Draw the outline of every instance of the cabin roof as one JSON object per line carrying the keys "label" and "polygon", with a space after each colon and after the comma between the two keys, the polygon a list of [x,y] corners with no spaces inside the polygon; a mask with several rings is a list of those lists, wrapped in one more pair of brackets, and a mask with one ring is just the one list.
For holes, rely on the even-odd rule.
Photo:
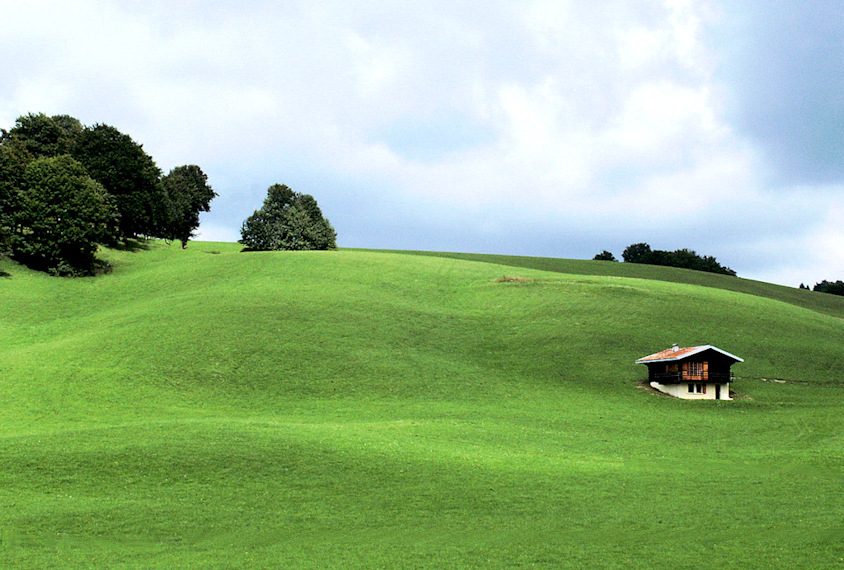
{"label": "cabin roof", "polygon": [[711,345],[705,345],[690,347],[679,347],[675,344],[673,347],[651,355],[643,357],[635,362],[645,364],[660,362],[680,361],[708,350],[713,350],[738,362],[743,362],[743,359]]}

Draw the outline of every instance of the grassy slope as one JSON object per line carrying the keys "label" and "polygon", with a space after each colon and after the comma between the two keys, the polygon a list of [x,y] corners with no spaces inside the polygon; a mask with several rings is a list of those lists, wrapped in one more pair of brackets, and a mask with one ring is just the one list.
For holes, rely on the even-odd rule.
{"label": "grassy slope", "polygon": [[[235,245],[195,243],[186,251],[158,246],[146,252],[108,252],[115,272],[95,279],[57,280],[0,262],[12,278],[0,280],[0,565],[129,566],[527,566],[835,566],[843,560],[842,535],[844,332],[840,318],[766,297],[693,284],[518,268],[529,283],[494,283],[505,271],[501,266],[464,260],[354,251],[238,254]],[[741,398],[733,402],[684,402],[638,389],[645,370],[631,361],[674,342],[715,344],[746,359],[734,368]]]}
{"label": "grassy slope", "polygon": [[670,267],[663,267],[637,264],[536,257],[445,252],[411,251],[403,252],[394,251],[399,253],[478,261],[512,267],[538,269],[548,271],[578,275],[611,276],[647,279],[697,285],[722,289],[770,298],[839,317],[844,318],[844,299],[839,296],[824,294],[747,279]]}

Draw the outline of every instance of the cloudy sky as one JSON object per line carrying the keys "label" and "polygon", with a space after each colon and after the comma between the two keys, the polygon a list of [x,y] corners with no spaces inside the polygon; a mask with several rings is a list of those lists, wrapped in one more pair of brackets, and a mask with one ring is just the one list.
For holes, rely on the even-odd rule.
{"label": "cloudy sky", "polygon": [[182,164],[200,164],[219,196],[202,219],[199,239],[237,241],[242,221],[262,204],[268,185],[278,182],[314,196],[338,232],[340,247],[441,250],[587,258],[607,248],[620,258],[625,245],[644,241],[659,249],[691,248],[737,270],[740,276],[791,285],[844,278],[844,7],[839,0],[529,0],[444,1],[326,0],[297,1],[153,0],[0,0],[0,127],[11,128],[18,116],[31,112],[74,115],[85,124],[107,123],[134,137],[165,171]]}

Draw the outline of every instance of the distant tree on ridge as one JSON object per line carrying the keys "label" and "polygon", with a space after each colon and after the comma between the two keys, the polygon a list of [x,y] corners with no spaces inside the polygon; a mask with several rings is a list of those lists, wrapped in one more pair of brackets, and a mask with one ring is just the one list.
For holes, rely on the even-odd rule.
{"label": "distant tree on ridge", "polygon": [[695,251],[683,248],[675,251],[652,250],[648,243],[638,243],[629,245],[624,251],[622,257],[625,262],[676,267],[735,276],[736,272],[728,267],[722,266],[713,256],[699,256]]}
{"label": "distant tree on ridge", "polygon": [[618,260],[615,257],[610,251],[604,250],[603,252],[595,255],[593,260],[602,261],[612,261],[614,262]]}
{"label": "distant tree on ridge", "polygon": [[312,195],[295,193],[286,185],[275,184],[268,188],[267,196],[262,207],[254,212],[242,225],[240,243],[244,245],[246,251],[279,250],[324,250],[336,248],[336,232],[324,216]]}
{"label": "distant tree on ridge", "polygon": [[179,239],[184,249],[198,227],[200,213],[209,211],[211,202],[217,195],[207,183],[207,177],[200,167],[195,165],[187,165],[174,168],[161,179],[165,200],[165,211],[166,227],[162,232],[167,239]]}
{"label": "distant tree on ridge", "polygon": [[821,281],[823,282],[818,283],[813,287],[813,291],[827,293],[835,295],[844,296],[844,281],[839,280],[834,282],[830,282],[826,280]]}

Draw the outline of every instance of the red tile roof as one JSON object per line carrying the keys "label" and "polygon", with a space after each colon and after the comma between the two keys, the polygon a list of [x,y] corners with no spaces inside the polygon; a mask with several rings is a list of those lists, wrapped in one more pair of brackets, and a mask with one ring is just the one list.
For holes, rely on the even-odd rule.
{"label": "red tile roof", "polygon": [[638,359],[635,363],[644,363],[666,361],[674,361],[681,360],[692,355],[708,350],[713,350],[729,357],[739,362],[743,362],[743,359],[710,345],[706,345],[691,347],[679,347],[675,346],[657,353]]}

